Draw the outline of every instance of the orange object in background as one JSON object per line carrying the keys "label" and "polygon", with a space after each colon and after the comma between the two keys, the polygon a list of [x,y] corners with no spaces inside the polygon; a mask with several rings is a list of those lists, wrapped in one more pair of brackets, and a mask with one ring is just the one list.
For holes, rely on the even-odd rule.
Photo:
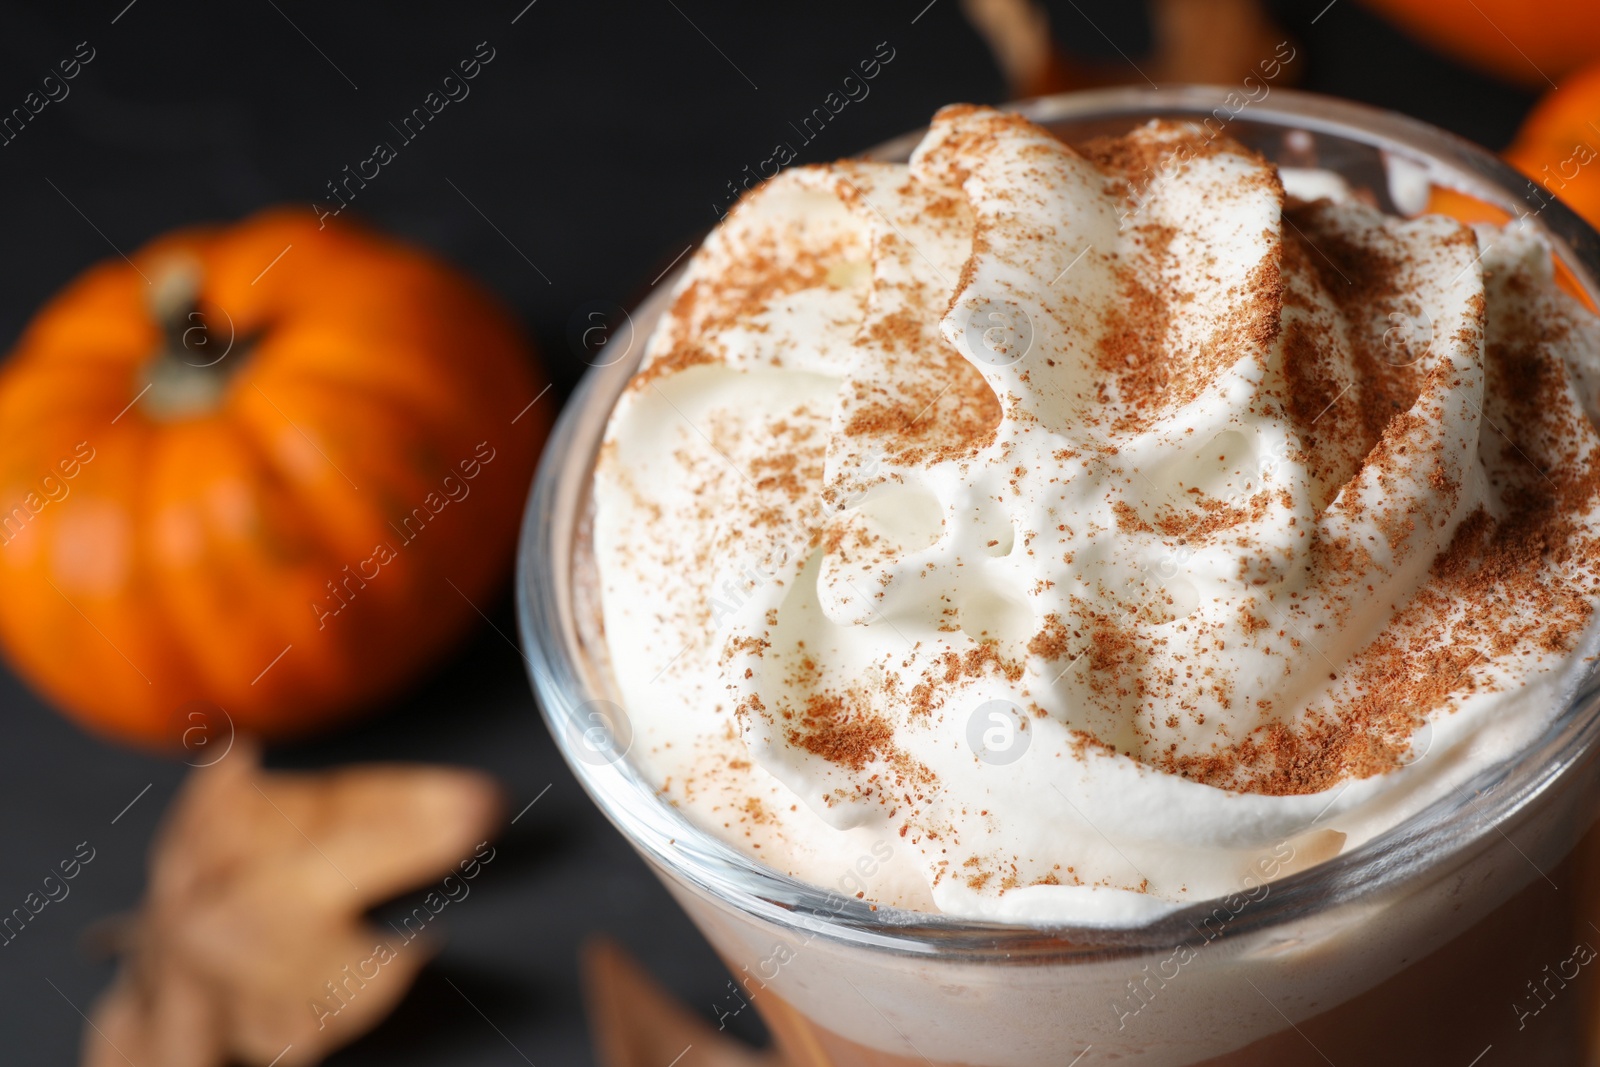
{"label": "orange object in background", "polygon": [[973,27],[989,46],[1014,99],[1113,85],[1198,83],[1237,86],[1253,98],[1262,93],[1264,83],[1292,84],[1300,80],[1302,64],[1293,63],[1300,51],[1257,0],[1147,0],[1152,46],[1147,54],[1104,62],[1071,56],[1057,41],[1049,11],[1037,0],[961,0],[961,8]]}
{"label": "orange object in background", "polygon": [[[1537,215],[1549,198],[1557,198],[1592,226],[1600,230],[1600,62],[1564,81],[1559,88],[1548,93],[1528,115],[1504,158],[1538,185],[1538,197],[1528,196],[1528,213]],[[1435,187],[1431,192],[1427,211],[1448,215],[1467,223],[1486,222],[1502,225],[1512,217],[1502,209],[1455,190]],[[1565,264],[1555,262],[1557,283],[1592,307],[1592,303]]]}
{"label": "orange object in background", "polygon": [[552,406],[537,403],[529,349],[507,312],[470,280],[420,251],[346,223],[319,226],[309,210],[281,209],[229,227],[186,230],[160,238],[131,257],[92,266],[38,312],[0,373],[0,637],[17,671],[84,725],[151,746],[175,746],[197,727],[275,737],[310,732],[399,689],[439,657],[491,601],[510,564],[519,514]]}
{"label": "orange object in background", "polygon": [[[1559,88],[1548,93],[1528,115],[1504,158],[1594,226],[1600,229],[1600,62],[1563,81]],[[1595,7],[1595,17],[1600,20],[1600,7]]]}
{"label": "orange object in background", "polygon": [[1600,57],[1600,6],[1593,0],[1550,0],[1541,3],[1528,0],[1365,0],[1365,4],[1402,28],[1412,36],[1451,57],[1514,84],[1532,88],[1548,86],[1547,79],[1556,79]]}

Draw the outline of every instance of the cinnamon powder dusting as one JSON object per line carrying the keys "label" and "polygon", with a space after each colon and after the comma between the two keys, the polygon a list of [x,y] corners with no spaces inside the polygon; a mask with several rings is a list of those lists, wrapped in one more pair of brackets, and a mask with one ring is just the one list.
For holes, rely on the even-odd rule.
{"label": "cinnamon powder dusting", "polygon": [[[691,273],[631,390],[750,375],[688,416],[675,405],[651,410],[692,424],[666,440],[689,488],[665,508],[644,484],[631,485],[651,543],[637,568],[683,586],[650,608],[662,630],[689,634],[685,658],[663,676],[693,675],[693,698],[714,703],[725,737],[817,784],[821,805],[877,803],[889,828],[928,862],[931,882],[985,894],[1043,885],[1151,887],[1078,864],[985,850],[984,835],[1004,820],[983,783],[1116,758],[1222,790],[1269,796],[1304,795],[1393,772],[1418,758],[1418,730],[1481,696],[1512,691],[1577,654],[1600,597],[1600,440],[1566,359],[1580,343],[1572,315],[1534,265],[1492,256],[1468,228],[1438,220],[1394,220],[1354,201],[1295,201],[1262,158],[1226,138],[1167,123],[1074,149],[1015,139],[1033,129],[1016,117],[955,109],[945,140],[893,175],[864,162],[808,169],[804,182],[837,197],[855,228],[780,222],[729,230],[711,272]],[[959,297],[982,285],[1031,315],[1032,348],[1019,363],[990,362],[951,339]],[[1019,766],[990,760],[970,739],[992,727],[977,711],[1003,697],[1019,714],[996,722],[1032,743]],[[1250,226],[1193,226],[1177,209],[1210,203],[1188,181]],[[782,810],[753,796],[730,817],[768,829],[786,824]],[[709,776],[754,775],[757,768],[720,750]],[[973,162],[1006,150],[1006,184]],[[803,335],[826,320],[827,344]],[[1103,224],[1120,210],[1113,248]]]}

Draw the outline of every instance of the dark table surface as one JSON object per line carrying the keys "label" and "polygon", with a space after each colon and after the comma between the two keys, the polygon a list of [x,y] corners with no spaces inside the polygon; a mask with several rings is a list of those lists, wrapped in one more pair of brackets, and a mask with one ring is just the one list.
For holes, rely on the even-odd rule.
{"label": "dark table surface", "polygon": [[[8,110],[84,40],[95,54],[70,90],[0,151],[0,338],[14,339],[35,307],[87,265],[186,222],[235,218],[268,203],[309,204],[482,41],[495,60],[352,204],[367,219],[436,250],[481,278],[515,308],[541,345],[557,404],[585,367],[567,337],[575,314],[597,302],[624,303],[718,217],[728,181],[755,163],[882,41],[896,51],[865,99],[849,106],[802,152],[803,163],[849,154],[921,124],[944,102],[1002,100],[1002,79],[953,0],[759,5],[707,0],[546,0],[402,7],[257,0],[221,5],[182,0],[97,0],[93,3],[6,5],[0,19],[0,110]],[[371,759],[442,761],[486,768],[505,782],[514,810],[549,790],[499,841],[498,857],[448,919],[448,945],[390,1021],[329,1061],[341,1065],[590,1064],[577,984],[576,948],[587,935],[610,933],[706,1017],[727,979],[719,963],[643,866],[583,795],[542,726],[515,647],[508,581],[493,620],[394,708],[332,738],[270,752],[274,766],[315,767]],[[98,851],[66,899],[48,908],[0,953],[0,1061],[56,1065],[74,1062],[84,1011],[110,980],[112,966],[84,949],[83,929],[139,900],[149,838],[187,768],[111,745],[70,725],[10,674],[0,672],[0,900],[20,899],[81,840]],[[1533,96],[1490,82],[1423,50],[1349,0],[1273,5],[1306,56],[1301,86],[1402,110],[1497,149],[1507,143]],[[1149,35],[1136,4],[1066,0],[1051,5],[1060,38],[1087,56],[1139,55]],[[734,1023],[758,1037],[749,1013]]]}

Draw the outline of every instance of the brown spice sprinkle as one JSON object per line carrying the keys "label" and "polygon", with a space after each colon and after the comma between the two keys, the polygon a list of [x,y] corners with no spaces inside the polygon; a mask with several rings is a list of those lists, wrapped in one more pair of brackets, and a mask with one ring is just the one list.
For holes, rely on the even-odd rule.
{"label": "brown spice sprinkle", "polygon": [[789,742],[832,762],[860,772],[870,761],[890,756],[894,750],[894,729],[886,719],[869,708],[859,708],[846,696],[815,692],[806,699],[803,712],[797,713],[798,726],[788,732]]}
{"label": "brown spice sprinkle", "polygon": [[1043,628],[1028,641],[1027,648],[1029,653],[1047,660],[1058,660],[1070,655],[1071,646],[1071,637],[1061,616],[1053,612],[1046,615]]}
{"label": "brown spice sprinkle", "polygon": [[[845,771],[829,802],[875,796],[892,807],[900,834],[925,844],[953,834],[926,814],[940,782],[897,744],[897,729],[944,730],[979,685],[1007,685],[1036,722],[1049,714],[1026,690],[1032,666],[1049,681],[1071,662],[1073,754],[1123,753],[1161,771],[1222,788],[1271,795],[1311,793],[1406,763],[1417,727],[1474,694],[1494,691],[1536,654],[1570,655],[1600,598],[1600,536],[1589,517],[1600,498],[1600,439],[1581,413],[1560,355],[1568,328],[1521,273],[1490,280],[1492,303],[1476,298],[1455,335],[1426,338],[1393,326],[1427,317],[1417,298],[1417,233],[1333,204],[1289,202],[1270,168],[1251,179],[1284,213],[1259,263],[1227,296],[1228,314],[1198,343],[1176,343],[1195,296],[1176,281],[1176,227],[1137,221],[1130,232],[1138,254],[1109,267],[1118,298],[1085,348],[1092,370],[1084,419],[1096,444],[1052,451],[1063,472],[1092,461],[1122,476],[1138,500],[1142,472],[1116,466],[1119,440],[1146,432],[1251,358],[1268,368],[1250,410],[1292,430],[1284,461],[1307,471],[1306,500],[1241,479],[1227,498],[1191,483],[1137,507],[1119,498],[1109,508],[1118,535],[1194,550],[1225,544],[1238,559],[1242,587],[1188,662],[1165,656],[1176,633],[1203,631],[1160,580],[1113,588],[1067,577],[1034,583],[1029,603],[1053,605],[1018,636],[955,636],[890,657],[875,680],[844,687],[825,668],[828,650],[772,646],[780,611],[768,612],[766,635],[727,638],[723,662],[758,660],[772,689],[731,700],[737,715],[777,722],[786,742]],[[835,423],[811,411],[772,426],[777,448],[747,463],[750,527],[801,533],[790,542],[849,563],[877,563],[899,551],[858,524],[828,520],[856,486],[824,483],[823,456],[878,454],[905,471],[947,462],[992,464],[1010,476],[992,495],[1020,496],[1050,475],[993,452],[1003,412],[1020,408],[1016,395],[999,396],[971,362],[938,333],[938,314],[971,279],[988,236],[974,229],[973,251],[951,293],[927,285],[875,296],[899,310],[861,303],[860,368],[842,377]],[[733,325],[749,327],[776,299],[829,283],[831,269],[869,256],[860,244],[829,237],[787,248],[771,233],[752,238],[713,283],[697,279],[678,296],[670,332],[633,388],[724,360],[717,335]],[[1192,161],[1223,152],[1252,157],[1231,140],[1164,130],[1162,137],[1105,139],[1082,147],[1112,196],[1137,204],[1176,150]],[[1397,595],[1381,576],[1409,562],[1413,543],[1432,546],[1466,488],[1444,461],[1452,448],[1480,454],[1493,506],[1467,515],[1432,561],[1420,590]],[[1237,691],[1226,670],[1231,641],[1310,668],[1319,691],[1309,707],[1286,707],[1274,688],[1297,679],[1265,678],[1265,692]],[[1330,629],[1394,595],[1385,624],[1356,655],[1334,665],[1313,652],[1326,634],[1305,607],[1312,592],[1334,603]],[[1250,537],[1283,511],[1317,587],[1278,585],[1268,553]],[[1417,445],[1461,397],[1483,414],[1477,440]],[[975,890],[1061,881],[971,859],[956,876]],[[1370,519],[1373,537],[1335,537],[1319,519],[1336,506]],[[941,190],[924,194],[928,216],[965,223],[972,214],[962,198]],[[1436,356],[1446,343],[1480,352],[1483,388]],[[1430,254],[1477,253],[1470,229],[1428,234]],[[1022,120],[1005,115],[959,132],[971,150]],[[941,604],[938,639],[962,632],[962,605]],[[1407,478],[1428,486],[1430,509],[1405,499]],[[1217,451],[1201,458],[1235,475],[1235,458]],[[913,256],[889,236],[873,254]],[[773,816],[757,803],[743,814],[758,822]],[[701,562],[730,547],[703,545]],[[1018,530],[1019,555],[1036,534]]]}
{"label": "brown spice sprinkle", "polygon": [[[1462,521],[1448,545],[1431,563],[1430,579],[1369,646],[1356,656],[1336,687],[1336,712],[1315,711],[1298,730],[1273,722],[1237,743],[1203,756],[1172,756],[1154,761],[1158,768],[1225,788],[1275,795],[1328,790],[1344,779],[1384,773],[1411,758],[1411,734],[1433,714],[1454,707],[1466,696],[1502,687],[1490,665],[1539,654],[1570,655],[1591,620],[1600,581],[1600,536],[1590,522],[1577,521],[1600,502],[1600,440],[1568,393],[1570,377],[1558,354],[1568,327],[1532,301],[1500,301],[1485,352],[1483,452],[1488,479],[1508,505],[1499,519],[1480,508]],[[1355,572],[1371,565],[1352,556],[1339,563],[1332,546],[1324,546],[1323,565]],[[1410,416],[1394,415],[1379,433],[1392,437]],[[1526,286],[1526,280],[1515,276],[1504,283],[1512,293]],[[1430,478],[1436,489],[1453,493],[1460,487]],[[1378,391],[1380,409],[1393,403]]]}

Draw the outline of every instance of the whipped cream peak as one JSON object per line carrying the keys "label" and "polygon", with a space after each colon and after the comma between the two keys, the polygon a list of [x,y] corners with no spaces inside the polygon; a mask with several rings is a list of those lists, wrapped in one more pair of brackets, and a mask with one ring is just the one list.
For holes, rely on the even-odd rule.
{"label": "whipped cream peak", "polygon": [[900,843],[872,895],[890,903],[1013,920],[1118,921],[1232,888],[1260,857],[1292,842],[1296,869],[1376,832],[1464,774],[1489,742],[1535,726],[1547,708],[1501,723],[1483,709],[1571,679],[1600,591],[1600,442],[1591,420],[1600,326],[1553,282],[1548,251],[1529,229],[1473,230],[1444,217],[1392,218],[1352,197],[1300,201],[1258,154],[1185,124],[1157,123],[1075,150],[1017,116],[963,105],[942,110],[908,165],[853,162],[788,170],[750,194],[697,252],[612,421],[597,477],[595,539],[607,633],[643,760],[672,797],[776,865],[815,879],[878,836]]}

